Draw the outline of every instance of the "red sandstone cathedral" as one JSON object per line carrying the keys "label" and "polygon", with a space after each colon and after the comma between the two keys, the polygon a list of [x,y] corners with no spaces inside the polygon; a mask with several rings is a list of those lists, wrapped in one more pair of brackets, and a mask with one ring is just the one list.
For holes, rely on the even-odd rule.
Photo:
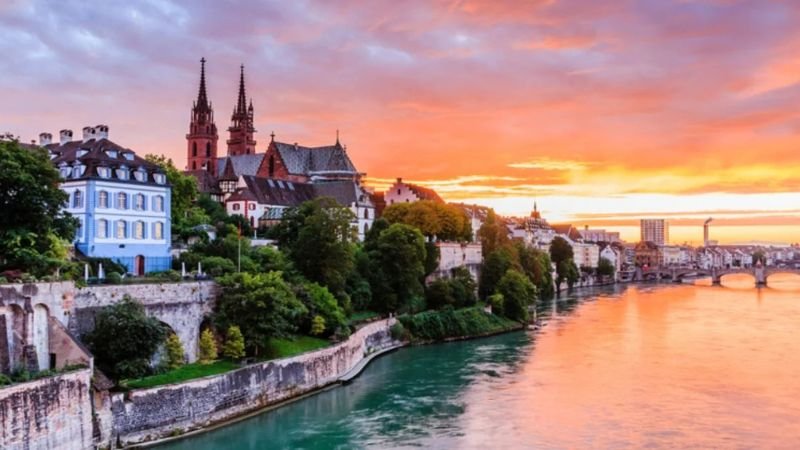
{"label": "red sandstone cathedral", "polygon": [[228,131],[227,155],[220,157],[218,153],[219,134],[215,122],[214,112],[206,90],[205,59],[201,59],[200,83],[197,98],[192,107],[189,131],[187,135],[187,172],[195,176],[200,190],[223,203],[230,214],[242,214],[254,225],[268,225],[280,219],[284,210],[315,197],[324,196],[333,197],[342,205],[351,209],[356,216],[354,226],[361,237],[370,226],[375,215],[375,206],[372,196],[361,184],[363,173],[358,172],[338,138],[333,145],[314,147],[278,142],[272,132],[266,151],[259,154],[255,137],[253,100],[247,100],[245,85],[244,66],[241,67],[238,95]]}

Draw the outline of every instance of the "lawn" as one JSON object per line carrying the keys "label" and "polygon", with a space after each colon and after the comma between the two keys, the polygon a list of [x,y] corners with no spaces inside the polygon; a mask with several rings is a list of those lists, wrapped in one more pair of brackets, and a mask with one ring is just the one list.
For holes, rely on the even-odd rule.
{"label": "lawn", "polygon": [[124,386],[133,389],[147,388],[167,384],[175,383],[202,377],[223,373],[241,367],[238,363],[226,360],[220,360],[210,364],[204,364],[196,363],[184,365],[174,370],[160,374],[123,382]]}
{"label": "lawn", "polygon": [[327,340],[306,336],[295,336],[291,338],[271,338],[268,342],[267,359],[275,359],[288,357],[329,346],[331,342]]}

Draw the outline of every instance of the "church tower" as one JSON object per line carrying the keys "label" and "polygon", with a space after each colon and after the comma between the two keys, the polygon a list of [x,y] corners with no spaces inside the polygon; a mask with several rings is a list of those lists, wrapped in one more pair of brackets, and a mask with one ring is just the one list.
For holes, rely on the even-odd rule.
{"label": "church tower", "polygon": [[254,112],[253,105],[251,100],[248,108],[246,100],[244,77],[244,67],[242,64],[241,69],[240,82],[237,105],[234,109],[231,119],[232,123],[228,130],[231,135],[227,141],[228,149],[228,156],[235,156],[247,154],[254,154],[256,151],[256,141],[252,138],[255,131],[253,124],[254,120]]}
{"label": "church tower", "polygon": [[201,73],[199,90],[197,99],[194,103],[192,109],[190,128],[189,132],[186,136],[187,142],[187,170],[206,170],[216,175],[216,167],[218,134],[214,119],[213,109],[207,98],[205,79],[205,59],[201,58]]}

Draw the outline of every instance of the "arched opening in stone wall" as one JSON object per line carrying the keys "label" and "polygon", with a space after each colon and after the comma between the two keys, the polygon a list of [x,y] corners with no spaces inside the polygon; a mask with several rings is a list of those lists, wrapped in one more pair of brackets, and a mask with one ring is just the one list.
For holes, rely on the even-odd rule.
{"label": "arched opening in stone wall", "polygon": [[199,359],[200,351],[200,340],[204,331],[210,330],[214,336],[214,338],[217,348],[219,354],[221,354],[221,350],[224,340],[224,336],[225,330],[217,330],[214,326],[211,318],[207,316],[201,321],[198,331],[197,338],[197,348],[195,349],[195,353]]}
{"label": "arched opening in stone wall", "polygon": [[7,320],[7,337],[9,345],[9,364],[11,370],[24,366],[22,359],[26,336],[25,323],[25,312],[21,306],[14,304],[8,305]]}
{"label": "arched opening in stone wall", "polygon": [[171,335],[175,335],[177,334],[173,328],[168,324],[162,321],[159,321],[160,324],[166,332],[164,341],[161,343],[155,352],[151,357],[150,363],[152,368],[157,368],[164,363],[165,363],[167,355],[166,346],[166,339]]}
{"label": "arched opening in stone wall", "polygon": [[39,370],[45,370],[50,369],[49,334],[49,322],[48,324],[49,310],[44,304],[36,304],[33,309],[33,344],[36,350]]}

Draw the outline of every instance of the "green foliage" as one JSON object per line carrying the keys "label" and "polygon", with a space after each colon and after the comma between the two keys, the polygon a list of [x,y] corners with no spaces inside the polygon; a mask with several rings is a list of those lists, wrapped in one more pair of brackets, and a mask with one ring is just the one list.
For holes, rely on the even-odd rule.
{"label": "green foliage", "polygon": [[505,316],[504,304],[505,302],[503,295],[499,293],[495,293],[488,297],[487,300],[488,304],[491,305],[493,314],[501,316]]}
{"label": "green foliage", "polygon": [[372,290],[368,280],[369,275],[372,269],[370,260],[364,246],[360,245],[356,247],[354,255],[355,268],[348,276],[346,289],[350,299],[352,309],[357,310],[364,310],[370,308],[372,301]]}
{"label": "green foliage", "polygon": [[60,180],[59,173],[52,165],[45,149],[24,149],[14,140],[0,140],[0,212],[0,266],[0,270],[17,269],[39,276],[49,274],[65,263],[68,244],[73,238],[79,222],[61,209],[69,199],[68,195],[59,188]]}
{"label": "green foliage", "polygon": [[199,345],[199,362],[203,364],[208,364],[217,359],[218,353],[216,341],[212,332],[210,329],[205,329],[201,334]]}
{"label": "green foliage", "polygon": [[526,276],[513,269],[509,269],[499,282],[497,286],[497,292],[503,296],[503,315],[510,319],[521,322],[525,322],[529,319],[528,308],[530,305],[535,303],[536,295],[536,288]]}
{"label": "green foliage", "polygon": [[570,289],[572,288],[575,282],[577,282],[580,276],[580,271],[572,259],[563,261],[557,265],[557,276],[556,281],[557,289],[559,289],[563,281],[567,281],[568,287]]}
{"label": "green foliage", "polygon": [[109,376],[115,379],[130,378],[139,378],[151,372],[148,361],[163,341],[165,336],[165,330],[156,319],[146,316],[143,306],[126,295],[119,303],[102,309],[95,318],[95,329],[84,338],[89,345],[98,367]]}
{"label": "green foliage", "polygon": [[450,280],[456,307],[458,308],[472,306],[476,304],[477,302],[476,292],[477,288],[476,282],[467,268],[462,266],[452,269],[452,277]]}
{"label": "green foliage", "polygon": [[493,209],[490,209],[484,222],[478,232],[478,237],[482,246],[482,253],[484,256],[489,255],[502,248],[510,246],[510,240],[508,236],[508,231],[504,224],[498,219]]}
{"label": "green foliage", "polygon": [[549,251],[551,259],[556,266],[556,290],[560,289],[562,282],[566,280],[570,289],[577,280],[579,276],[579,271],[573,261],[574,256],[572,246],[563,238],[557,235],[551,243]]}
{"label": "green foliage", "polygon": [[552,273],[552,266],[549,254],[533,247],[525,245],[522,241],[515,244],[517,254],[519,259],[519,265],[521,270],[530,280],[535,285],[540,296],[547,298],[552,296],[554,292]]}
{"label": "green foliage", "polygon": [[422,279],[425,273],[424,263],[426,258],[426,254],[424,238],[418,230],[408,225],[396,223],[390,226],[380,233],[376,242],[372,243],[369,257],[371,264],[370,281],[373,299],[373,309],[384,312],[407,311],[412,311],[419,307],[419,299],[422,299],[424,293]]}
{"label": "green foliage", "polygon": [[519,328],[519,324],[494,314],[486,313],[480,306],[456,310],[448,309],[441,311],[428,311],[412,315],[402,315],[397,318],[414,340],[421,341],[437,341],[452,338],[478,336]]}
{"label": "green foliage", "polygon": [[270,358],[284,358],[330,346],[330,341],[308,336],[291,336],[284,338],[272,338],[268,341],[266,354]]}
{"label": "green foliage", "polygon": [[165,359],[164,364],[168,370],[173,370],[179,367],[185,363],[185,359],[183,349],[180,340],[176,334],[172,333],[167,337],[165,345]]}
{"label": "green foliage", "polygon": [[344,293],[347,278],[354,267],[354,254],[353,243],[355,237],[351,224],[354,217],[350,210],[341,206],[333,198],[323,197],[308,201],[287,211],[279,225],[275,227],[275,234],[282,250],[285,251],[297,270],[310,280],[324,285],[339,298]]}
{"label": "green foliage", "polygon": [[390,331],[391,336],[393,340],[400,341],[408,341],[412,338],[408,332],[400,321],[399,321],[391,326]]}
{"label": "green foliage", "polygon": [[479,294],[480,298],[485,299],[495,292],[497,284],[500,280],[510,268],[514,268],[517,264],[513,248],[509,247],[502,247],[491,253],[485,254],[480,274],[479,285]]}
{"label": "green foliage", "polygon": [[[308,312],[308,328],[305,329],[315,335],[326,333],[330,335],[338,326],[345,326],[347,322],[346,316],[343,310],[339,305],[336,298],[332,295],[328,289],[316,283],[308,282],[298,286],[296,295],[298,299],[303,302]],[[322,316],[325,328],[319,333],[313,333],[313,319],[317,316]]]}
{"label": "green foliage", "polygon": [[455,299],[453,295],[451,284],[448,280],[442,279],[438,279],[429,284],[426,291],[426,301],[428,308],[435,309],[440,309],[446,306],[455,306]]}
{"label": "green foliage", "polygon": [[597,274],[601,276],[613,276],[615,273],[615,268],[612,262],[606,258],[602,257],[599,260],[597,270]]}
{"label": "green foliage", "polygon": [[382,215],[390,224],[401,223],[415,227],[426,237],[444,241],[470,241],[472,237],[471,221],[464,211],[456,206],[427,200],[408,203],[396,203],[389,206],[384,210]]}
{"label": "green foliage", "polygon": [[110,284],[121,284],[122,282],[122,277],[119,273],[115,272],[108,272],[105,279],[105,283]]}
{"label": "green foliage", "polygon": [[222,291],[217,302],[215,319],[219,328],[225,329],[233,325],[238,325],[245,339],[246,346],[257,355],[262,350],[267,339],[271,337],[286,336],[296,331],[301,318],[309,312],[306,306],[298,299],[288,283],[284,280],[281,272],[270,272],[261,274],[240,273],[228,275],[217,279]]}
{"label": "green foliage", "polygon": [[316,336],[320,335],[324,333],[326,329],[326,322],[323,317],[319,315],[315,315],[312,320],[310,334]]}
{"label": "green foliage", "polygon": [[232,326],[228,328],[225,342],[223,346],[223,355],[227,358],[234,360],[241,359],[245,354],[245,343],[243,335],[239,326]]}
{"label": "green foliage", "polygon": [[203,272],[208,274],[213,277],[218,277],[236,272],[237,267],[235,263],[229,259],[218,256],[209,256],[204,258],[200,261]]}
{"label": "green foliage", "polygon": [[[191,225],[196,225],[200,223],[189,223],[188,218],[193,215],[197,215],[198,211],[192,211],[194,203],[198,197],[198,188],[196,179],[190,175],[186,175],[176,168],[172,160],[163,155],[155,155],[149,154],[144,157],[149,162],[158,165],[164,172],[171,187],[171,201],[170,205],[173,229],[176,235],[180,234],[184,229]],[[208,219],[204,218],[207,223]]]}

